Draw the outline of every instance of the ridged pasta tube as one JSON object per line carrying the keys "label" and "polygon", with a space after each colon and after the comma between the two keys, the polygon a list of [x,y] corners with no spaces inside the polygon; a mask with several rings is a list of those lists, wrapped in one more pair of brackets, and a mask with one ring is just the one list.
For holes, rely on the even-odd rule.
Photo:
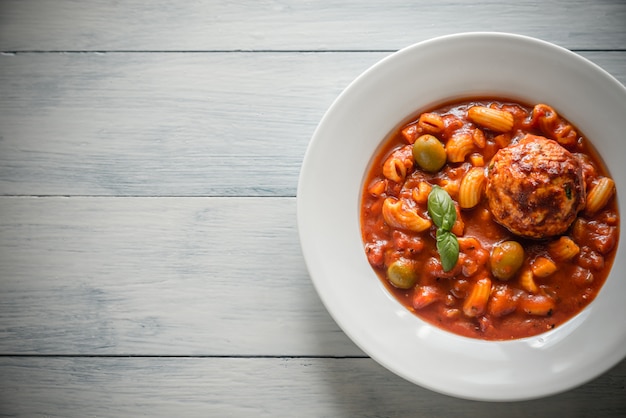
{"label": "ridged pasta tube", "polygon": [[418,214],[416,209],[406,207],[403,205],[401,200],[397,200],[393,198],[386,198],[383,203],[382,212],[385,221],[390,227],[406,229],[415,232],[421,232],[427,230],[432,224],[431,220],[424,218]]}
{"label": "ridged pasta tube", "polygon": [[611,178],[605,177],[601,177],[591,189],[587,195],[585,211],[589,214],[594,214],[605,206],[613,195],[615,191],[615,183]]}
{"label": "ridged pasta tube", "polygon": [[513,128],[514,122],[513,114],[507,111],[492,108],[483,106],[474,106],[468,109],[468,116],[471,121],[481,126],[496,132],[508,132]]}
{"label": "ridged pasta tube", "polygon": [[467,172],[463,178],[460,184],[458,196],[458,200],[459,206],[463,209],[469,209],[475,207],[482,199],[486,179],[483,167],[474,167]]}

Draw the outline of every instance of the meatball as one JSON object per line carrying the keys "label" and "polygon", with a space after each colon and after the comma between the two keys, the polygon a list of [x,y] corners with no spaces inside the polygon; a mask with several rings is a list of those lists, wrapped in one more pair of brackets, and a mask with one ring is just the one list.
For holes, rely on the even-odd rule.
{"label": "meatball", "polygon": [[555,141],[539,136],[527,135],[517,143],[499,150],[493,158],[489,166],[486,193],[489,207],[496,221],[515,234],[524,237],[538,239],[563,234],[576,218],[578,212],[584,207],[585,197],[585,186],[581,162],[572,154]]}

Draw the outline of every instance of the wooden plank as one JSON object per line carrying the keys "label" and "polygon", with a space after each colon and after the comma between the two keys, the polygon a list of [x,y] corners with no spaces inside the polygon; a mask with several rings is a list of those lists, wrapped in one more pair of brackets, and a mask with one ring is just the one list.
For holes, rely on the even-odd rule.
{"label": "wooden plank", "polygon": [[[4,86],[0,100],[0,195],[249,196],[295,196],[300,165],[310,138],[325,111],[344,88],[364,70],[389,54],[385,53],[201,53],[11,54],[0,55],[0,85]],[[626,85],[626,56],[625,52],[587,52],[582,54],[604,68]]]}
{"label": "wooden plank", "polygon": [[345,86],[360,73],[387,54],[382,53],[330,54],[237,54],[223,53],[201,54],[141,54],[21,54],[0,56],[0,84],[5,89],[0,98],[0,194],[115,195],[215,195],[219,196],[294,195],[300,166],[307,144],[324,112]]}
{"label": "wooden plank", "polygon": [[367,358],[353,359],[245,358],[32,358],[4,357],[0,359],[0,389],[1,413],[10,416],[83,417],[87,416],[108,417],[136,416],[165,417],[181,416],[190,417],[342,417],[436,417],[467,416],[520,418],[529,416],[546,417],[623,417],[626,413],[624,386],[626,382],[626,362],[621,363],[606,374],[579,388],[557,395],[533,401],[493,403],[467,401],[438,394],[404,381]]}
{"label": "wooden plank", "polygon": [[304,265],[297,236],[294,198],[5,198],[0,202],[0,353],[18,354],[211,355],[308,355],[358,356],[363,354],[339,329],[318,298]]}
{"label": "wooden plank", "polygon": [[320,2],[290,1],[257,1],[217,2],[209,0],[184,2],[129,0],[121,2],[56,0],[43,2],[35,0],[3,0],[0,4],[0,50],[9,51],[40,50],[100,50],[395,50],[416,42],[441,35],[476,30],[513,32],[542,38],[572,49],[622,49],[626,43],[626,4],[620,0],[566,0],[514,2],[504,5],[498,0],[485,0],[466,3],[450,0],[436,2],[387,0],[382,8],[379,1]]}

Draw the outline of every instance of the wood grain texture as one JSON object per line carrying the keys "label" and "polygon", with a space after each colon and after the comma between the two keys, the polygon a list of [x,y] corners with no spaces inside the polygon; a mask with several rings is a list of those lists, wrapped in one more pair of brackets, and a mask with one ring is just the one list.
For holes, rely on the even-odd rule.
{"label": "wood grain texture", "polygon": [[401,417],[479,416],[484,417],[626,417],[626,361],[578,389],[537,401],[492,404],[454,399],[405,382],[370,359],[337,327],[317,296],[304,265],[297,236],[295,193],[301,162],[316,125],[335,98],[360,73],[395,50],[435,36],[466,31],[506,31],[538,37],[581,53],[626,83],[626,2],[619,0],[571,0],[509,2],[486,0],[313,2],[297,0],[192,1],[98,0],[0,0],[0,323],[0,417],[196,417]]}
{"label": "wood grain texture", "polygon": [[[325,111],[352,79],[388,54],[384,53],[202,53],[10,54],[0,55],[0,84],[4,89],[0,99],[0,195],[192,196],[295,196],[300,166],[310,139]],[[586,52],[581,54],[604,68],[626,85],[626,56],[625,52]]]}
{"label": "wood grain texture", "polygon": [[6,88],[0,98],[0,194],[11,195],[186,195],[249,196],[294,195],[301,162],[308,142],[317,124],[334,99],[352,79],[387,54],[380,53],[328,54],[238,54],[222,53],[200,54],[21,54],[0,56],[0,84]]}
{"label": "wood grain texture", "polygon": [[571,49],[623,49],[626,44],[626,3],[620,0],[564,0],[511,2],[504,5],[498,0],[487,0],[467,2],[452,0],[437,1],[366,1],[320,2],[275,0],[224,2],[209,0],[186,2],[184,6],[164,0],[153,1],[133,0],[114,2],[104,0],[84,2],[68,0],[1,0],[0,5],[0,50],[9,51],[40,50],[100,50],[346,50],[395,50],[416,42],[440,35],[468,31],[505,31],[543,38]]}
{"label": "wood grain texture", "polygon": [[579,388],[544,399],[521,402],[487,403],[450,398],[409,383],[387,371],[370,359],[232,358],[39,358],[1,357],[0,362],[0,415],[34,417],[120,417],[133,416],[168,417],[180,416],[191,417],[331,417],[335,418],[370,417],[507,417],[511,418],[542,417],[623,417],[626,413],[625,393],[626,361],[620,364],[603,376]]}
{"label": "wood grain texture", "polygon": [[347,356],[363,354],[340,330],[322,305],[309,279],[300,250],[295,223],[295,199],[291,198],[0,198],[0,353],[22,354],[207,355],[319,355]]}

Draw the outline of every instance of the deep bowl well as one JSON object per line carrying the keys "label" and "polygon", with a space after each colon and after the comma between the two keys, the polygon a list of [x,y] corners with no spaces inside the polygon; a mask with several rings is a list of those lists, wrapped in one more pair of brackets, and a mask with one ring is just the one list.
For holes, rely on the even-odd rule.
{"label": "deep bowl well", "polygon": [[[533,337],[504,342],[476,340],[455,335],[428,324],[409,312],[387,291],[370,266],[364,253],[359,218],[362,183],[372,158],[384,139],[410,116],[450,100],[477,97],[502,97],[526,103],[547,103],[583,132],[600,154],[616,182],[617,198],[626,195],[626,164],[622,161],[626,154],[626,88],[601,68],[576,54],[558,46],[536,39],[505,33],[468,33],[441,37],[416,44],[401,50],[380,61],[352,82],[335,101],[323,117],[307,149],[299,178],[297,198],[298,225],[303,255],[312,280],[325,306],[342,330],[366,353],[389,370],[416,384],[438,392],[467,399],[499,401],[532,399],[568,390],[602,374],[626,356],[626,328],[622,321],[626,316],[626,261],[624,245],[619,245],[611,273],[596,299],[577,316],[552,331]],[[619,241],[625,241],[622,228]]]}

